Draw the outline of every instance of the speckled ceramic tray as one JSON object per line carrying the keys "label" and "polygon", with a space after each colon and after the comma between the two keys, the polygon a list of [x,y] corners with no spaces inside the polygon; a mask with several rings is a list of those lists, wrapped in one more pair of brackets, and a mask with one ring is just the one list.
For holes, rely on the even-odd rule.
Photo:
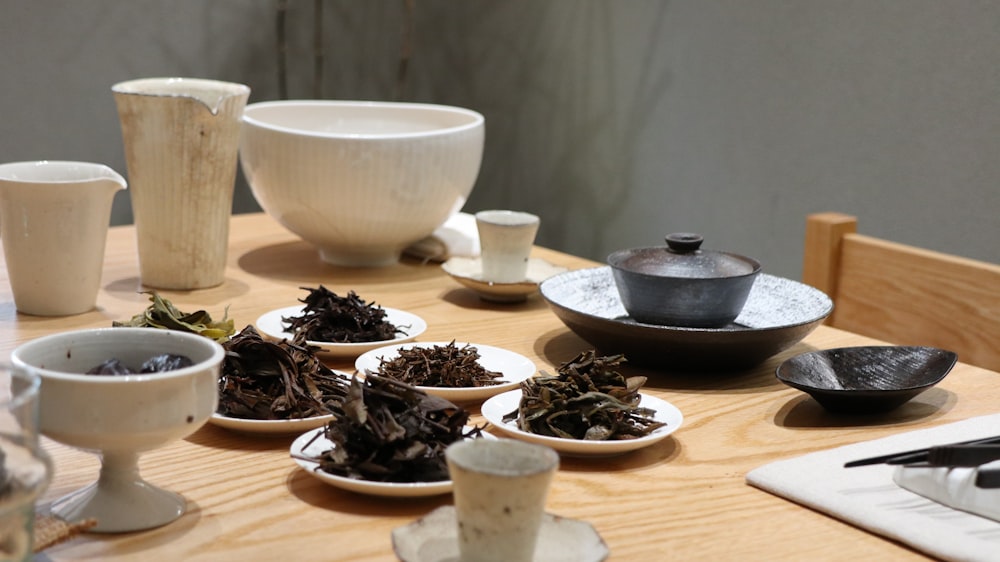
{"label": "speckled ceramic tray", "polygon": [[741,313],[732,324],[719,328],[691,328],[638,323],[629,317],[620,301],[610,266],[571,271],[551,277],[540,284],[540,292],[556,315],[575,333],[605,354],[623,353],[630,363],[668,370],[729,371],[749,368],[794,345],[811,332],[832,312],[833,303],[826,294],[810,286],[788,279],[765,274],[759,275]]}

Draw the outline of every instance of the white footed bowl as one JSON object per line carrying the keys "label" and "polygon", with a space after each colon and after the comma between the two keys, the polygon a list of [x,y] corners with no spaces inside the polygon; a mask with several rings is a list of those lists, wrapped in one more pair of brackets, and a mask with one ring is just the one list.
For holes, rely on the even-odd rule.
{"label": "white footed bowl", "polygon": [[484,142],[484,117],[475,111],[443,105],[365,101],[288,100],[251,104],[246,107],[241,132],[240,163],[254,196],[263,209],[286,228],[317,247],[323,260],[332,264],[363,267],[392,265],[405,248],[429,235],[463,206],[479,174]]}
{"label": "white footed bowl", "polygon": [[[139,453],[156,448],[189,435],[201,427],[217,409],[218,383],[224,350],[217,342],[194,334],[150,328],[100,328],[59,333],[35,339],[16,348],[11,357],[15,368],[33,371],[41,377],[39,427],[43,435],[66,445],[99,454],[103,463],[98,481],[53,503],[52,510],[55,515],[71,521],[92,517],[97,520],[94,532],[126,532],[156,527],[173,521],[185,511],[186,503],[183,497],[145,482],[139,475],[137,463]],[[159,373],[118,376],[82,374],[111,358],[118,358],[123,364],[137,370],[146,359],[162,353],[184,354],[195,363],[190,367]]]}

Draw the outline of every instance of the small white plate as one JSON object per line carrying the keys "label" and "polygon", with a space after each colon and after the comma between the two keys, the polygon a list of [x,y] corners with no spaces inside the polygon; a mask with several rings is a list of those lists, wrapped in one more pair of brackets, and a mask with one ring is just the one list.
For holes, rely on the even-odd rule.
{"label": "small white plate", "polygon": [[[385,319],[404,332],[393,339],[373,342],[341,343],[314,341],[307,341],[307,343],[320,348],[320,352],[333,356],[346,358],[355,357],[369,350],[390,344],[412,341],[427,329],[427,323],[417,315],[397,309],[382,307],[386,314]],[[273,310],[262,315],[256,320],[256,326],[261,333],[275,339],[286,339],[291,340],[295,333],[286,331],[281,318],[301,315],[303,306],[292,306],[284,308]]]}
{"label": "small white plate", "polygon": [[[326,429],[321,427],[304,433],[295,439],[290,448],[290,453],[294,461],[310,475],[332,486],[358,493],[370,495],[392,497],[423,497],[450,493],[452,489],[452,480],[431,482],[423,482],[405,483],[383,482],[355,479],[332,474],[318,469],[320,464],[302,457],[318,457],[335,446],[333,442],[329,441],[323,434]],[[495,439],[492,435],[482,431],[482,438]],[[463,431],[469,431],[471,427],[466,426]]]}
{"label": "small white plate", "polygon": [[232,430],[250,433],[277,434],[297,433],[307,430],[323,426],[334,417],[329,415],[281,420],[260,420],[236,418],[214,413],[208,421],[217,426]]}
{"label": "small white plate", "polygon": [[564,267],[554,265],[544,260],[537,258],[529,259],[526,279],[520,282],[506,283],[498,283],[482,279],[482,262],[480,257],[453,257],[442,264],[442,268],[445,272],[462,285],[475,291],[483,300],[501,303],[513,303],[526,301],[527,296],[537,291],[539,283],[552,276],[567,271]]}
{"label": "small white plate", "polygon": [[[447,505],[438,508],[413,523],[393,530],[392,537],[394,551],[403,562],[442,562],[459,560],[456,516],[453,506]],[[534,559],[540,562],[601,562],[609,556],[609,549],[595,529],[589,523],[546,513],[543,517],[536,547]]]}
{"label": "small white plate", "polygon": [[[437,396],[453,402],[468,402],[481,400],[518,387],[521,382],[536,374],[535,364],[528,358],[517,353],[501,348],[473,343],[455,342],[454,345],[459,348],[470,345],[476,348],[480,356],[478,362],[485,370],[503,373],[499,384],[481,387],[442,387],[420,386],[415,387],[429,394]],[[398,344],[382,347],[366,352],[356,359],[355,366],[359,375],[364,376],[367,371],[378,372],[382,359],[391,360],[398,356],[400,349],[444,347],[452,342],[421,342],[417,343]]]}
{"label": "small white plate", "polygon": [[667,437],[681,426],[683,417],[679,409],[665,401],[650,395],[640,393],[640,406],[655,411],[653,419],[666,424],[648,435],[634,439],[599,441],[568,439],[540,435],[518,429],[516,419],[509,422],[503,422],[504,416],[518,408],[521,397],[521,390],[513,390],[490,398],[481,406],[481,414],[498,430],[512,437],[549,446],[561,453],[573,456],[607,456],[625,453],[651,445]]}

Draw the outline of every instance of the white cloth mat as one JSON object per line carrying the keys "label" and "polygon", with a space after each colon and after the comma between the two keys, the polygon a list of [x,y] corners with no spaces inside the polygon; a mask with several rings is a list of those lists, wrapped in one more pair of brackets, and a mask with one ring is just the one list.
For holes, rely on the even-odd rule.
{"label": "white cloth mat", "polygon": [[881,464],[843,469],[844,462],[868,457],[1000,435],[1000,413],[818,452],[765,465],[749,472],[745,478],[748,484],[835,517],[875,533],[897,540],[925,553],[947,560],[1000,561],[1000,522],[953,509],[903,488],[894,482],[895,466]]}
{"label": "white cloth mat", "polygon": [[460,212],[452,216],[429,236],[407,248],[404,253],[417,258],[432,261],[443,262],[452,257],[475,257],[480,255],[480,248],[478,230],[474,215],[468,213]]}

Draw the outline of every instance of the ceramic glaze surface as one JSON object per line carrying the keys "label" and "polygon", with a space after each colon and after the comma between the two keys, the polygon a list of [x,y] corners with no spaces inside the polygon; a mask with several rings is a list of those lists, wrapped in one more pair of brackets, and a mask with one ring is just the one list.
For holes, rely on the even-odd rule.
{"label": "ceramic glaze surface", "polygon": [[746,369],[795,344],[811,332],[832,312],[833,304],[828,296],[814,288],[795,281],[762,273],[758,277],[739,316],[730,324],[717,328],[697,328],[666,326],[642,323],[630,318],[621,301],[609,266],[571,271],[553,276],[540,284],[540,292],[555,313],[570,329],[605,353],[624,353],[630,362],[665,369],[679,369],[703,371],[722,371]]}
{"label": "ceramic glaze surface", "polygon": [[[139,475],[138,458],[141,453],[192,434],[206,422],[216,409],[218,398],[218,379],[224,354],[222,346],[207,338],[189,333],[151,328],[101,328],[58,333],[32,340],[16,348],[11,357],[15,367],[37,373],[41,379],[39,429],[44,436],[67,445],[98,454],[101,459],[100,474],[96,482],[54,501],[52,512],[70,522],[90,517],[97,520],[95,532],[126,532],[156,527],[174,520],[186,510],[184,497],[150,484]],[[159,373],[111,376],[83,374],[109,359],[116,358],[135,371],[149,358],[164,353],[185,355],[195,363],[191,366]]]}
{"label": "ceramic glaze surface", "polygon": [[196,289],[216,286],[223,282],[228,246],[229,224],[237,166],[240,121],[250,90],[242,84],[186,78],[147,78],[116,84],[112,89],[117,107],[125,150],[137,236],[142,284],[165,289]]}
{"label": "ceramic glaze surface", "polygon": [[426,237],[463,206],[478,177],[484,141],[484,120],[481,114],[464,109],[439,105],[377,102],[310,101],[282,101],[251,104],[246,110],[240,148],[240,163],[254,196],[262,208],[290,231],[317,247],[323,260],[336,265],[372,267],[394,264],[406,247]]}
{"label": "ceramic glaze surface", "polygon": [[930,347],[906,346],[862,346],[817,351],[798,355],[782,363],[776,370],[776,377],[784,383],[809,394],[829,411],[850,413],[877,413],[895,409],[942,380],[952,369],[958,358],[954,352]]}
{"label": "ceramic glaze surface", "polygon": [[515,283],[525,281],[527,277],[527,270],[533,243],[539,227],[540,219],[535,215],[528,213],[504,210],[486,210],[475,214],[481,249],[481,275],[487,282],[502,283]]}
{"label": "ceramic glaze surface", "polygon": [[700,235],[689,233],[675,233],[665,237],[668,246],[634,248],[616,251],[609,255],[607,262],[612,268],[615,283],[624,307],[634,319],[644,323],[672,326],[711,328],[724,326],[736,319],[744,306],[761,267],[757,260],[731,253],[698,249],[704,240]]}
{"label": "ceramic glaze surface", "polygon": [[126,188],[125,178],[103,164],[61,161],[38,161],[0,164],[0,231],[9,278],[17,309],[24,313],[45,316],[59,316],[83,313],[94,308],[102,275],[104,252],[114,193]]}
{"label": "ceramic glaze surface", "polygon": [[[406,526],[395,529],[392,534],[393,548],[402,562],[429,562],[460,561],[457,532],[458,526],[454,507],[447,504]],[[608,546],[594,528],[586,522],[547,513],[543,516],[536,547],[532,558],[532,562],[599,562],[606,559],[609,553]]]}
{"label": "ceramic glaze surface", "polygon": [[452,444],[445,452],[453,487],[456,517],[458,524],[458,541],[461,560],[469,562],[529,562],[533,560],[550,482],[559,464],[557,452],[548,447],[507,439],[493,440],[468,440]]}

